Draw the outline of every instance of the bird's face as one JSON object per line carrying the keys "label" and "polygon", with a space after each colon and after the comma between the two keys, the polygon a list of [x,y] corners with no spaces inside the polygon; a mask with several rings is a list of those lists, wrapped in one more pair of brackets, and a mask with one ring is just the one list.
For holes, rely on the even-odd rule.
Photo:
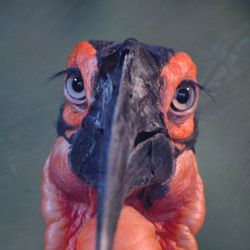
{"label": "bird's face", "polygon": [[196,67],[190,58],[186,53],[176,53],[170,49],[143,44],[134,39],[128,39],[122,43],[95,41],[84,41],[77,45],[69,55],[67,69],[57,74],[66,74],[64,92],[66,100],[62,107],[57,125],[58,137],[50,156],[48,165],[50,182],[64,195],[75,201],[84,203],[92,211],[90,217],[97,211],[98,215],[97,244],[98,249],[111,249],[114,234],[121,208],[126,200],[139,199],[141,192],[146,189],[152,191],[149,199],[142,201],[146,209],[151,206],[153,201],[162,198],[168,191],[168,187],[175,173],[177,160],[187,150],[192,152],[181,158],[183,162],[193,160],[194,154],[193,150],[196,137],[196,131],[195,112],[199,96],[199,86],[196,81]]}

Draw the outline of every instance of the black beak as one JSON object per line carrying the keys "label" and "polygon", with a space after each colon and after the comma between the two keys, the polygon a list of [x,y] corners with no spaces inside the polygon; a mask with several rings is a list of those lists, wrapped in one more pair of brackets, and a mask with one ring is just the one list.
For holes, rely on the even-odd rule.
{"label": "black beak", "polygon": [[[95,99],[89,114],[85,119],[83,127],[73,145],[70,157],[73,170],[86,181],[98,188],[98,218],[96,250],[111,250],[120,212],[125,199],[135,190],[139,190],[149,186],[165,183],[170,179],[174,165],[173,150],[162,117],[159,106],[160,102],[160,83],[159,79],[160,69],[155,57],[140,43],[133,39],[127,39],[112,55],[108,55],[101,60],[98,82],[96,89]],[[85,155],[80,160],[78,155]]]}
{"label": "black beak", "polygon": [[99,194],[98,221],[96,250],[111,250],[119,216],[125,198],[133,191],[148,186],[166,182],[171,176],[173,164],[172,149],[168,138],[166,129],[161,118],[159,107],[160,85],[158,80],[159,76],[159,70],[154,60],[146,50],[142,48],[138,42],[134,40],[128,40],[123,46],[120,62],[121,72],[121,76],[119,82],[119,89],[112,120],[106,160],[107,170],[101,196]]}

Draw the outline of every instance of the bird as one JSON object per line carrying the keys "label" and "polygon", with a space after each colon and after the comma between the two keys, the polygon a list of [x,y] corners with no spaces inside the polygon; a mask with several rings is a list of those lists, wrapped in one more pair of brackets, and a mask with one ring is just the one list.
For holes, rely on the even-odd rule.
{"label": "bird", "polygon": [[55,74],[52,78],[63,77],[64,81],[63,91],[65,98],[60,110],[57,122],[57,138],[42,170],[42,194],[41,207],[46,226],[44,241],[44,250],[194,250],[198,249],[196,235],[204,224],[206,207],[203,181],[197,164],[195,146],[198,134],[198,126],[197,109],[200,92],[205,88],[197,82],[197,70],[195,64],[187,53],[160,46],[146,44],[134,38],[129,38],[121,42],[94,40],[85,40],[77,44],[69,54],[66,68]]}

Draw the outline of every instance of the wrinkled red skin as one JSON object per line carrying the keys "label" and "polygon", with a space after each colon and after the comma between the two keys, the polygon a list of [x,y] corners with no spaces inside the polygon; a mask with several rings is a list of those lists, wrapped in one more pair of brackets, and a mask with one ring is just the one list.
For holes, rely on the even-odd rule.
{"label": "wrinkled red skin", "polygon": [[67,157],[69,149],[69,144],[64,138],[59,137],[56,141],[51,153],[47,160],[43,170],[42,191],[42,211],[47,225],[48,225],[45,236],[45,249],[74,249],[79,231],[88,222],[95,212],[96,206],[96,193],[94,189],[84,183],[77,177],[73,174],[68,166]]}
{"label": "wrinkled red skin", "polygon": [[[141,249],[148,250],[194,250],[198,249],[195,236],[202,226],[205,215],[205,199],[203,185],[199,172],[195,156],[192,150],[186,150],[176,160],[176,168],[171,181],[168,185],[169,191],[163,199],[155,200],[149,209],[145,209],[140,201],[136,199],[134,194],[127,198],[126,205],[121,214],[115,239],[114,250],[137,250]],[[94,250],[95,240],[96,200],[97,196],[96,191],[73,174],[68,165],[69,143],[62,137],[58,137],[43,169],[42,194],[42,212],[48,226],[45,235],[45,250],[84,250]],[[185,79],[196,80],[196,67],[186,53],[178,53],[170,59],[168,63],[162,70],[161,76],[165,82],[161,92],[161,109],[164,115],[164,120],[170,136],[172,140],[186,139],[194,133],[194,111],[185,118],[181,123],[171,120],[168,115],[170,111],[169,106],[179,83]],[[87,100],[90,100],[93,87],[92,77],[97,70],[97,63],[94,48],[87,42],[81,42],[69,56],[68,66],[78,66],[84,78]],[[67,122],[79,128],[89,109],[89,105],[82,111],[76,109],[71,103],[67,103],[64,108],[63,117]],[[181,144],[175,143],[175,146],[181,148]],[[135,226],[140,229],[134,230]]]}

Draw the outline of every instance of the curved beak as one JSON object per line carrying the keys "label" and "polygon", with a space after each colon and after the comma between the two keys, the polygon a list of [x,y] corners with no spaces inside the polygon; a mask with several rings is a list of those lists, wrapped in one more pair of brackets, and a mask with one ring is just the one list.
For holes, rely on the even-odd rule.
{"label": "curved beak", "polygon": [[108,82],[109,90],[105,96],[102,114],[106,114],[106,118],[102,120],[102,127],[104,131],[102,147],[101,164],[105,171],[105,175],[99,175],[99,184],[97,235],[96,250],[111,250],[121,209],[126,198],[135,190],[139,190],[152,185],[165,183],[170,179],[174,165],[173,150],[169,140],[159,107],[160,88],[159,77],[159,69],[155,60],[141,44],[135,40],[130,40],[124,43],[118,55],[116,55],[117,65],[108,73],[103,81],[102,86]]}

